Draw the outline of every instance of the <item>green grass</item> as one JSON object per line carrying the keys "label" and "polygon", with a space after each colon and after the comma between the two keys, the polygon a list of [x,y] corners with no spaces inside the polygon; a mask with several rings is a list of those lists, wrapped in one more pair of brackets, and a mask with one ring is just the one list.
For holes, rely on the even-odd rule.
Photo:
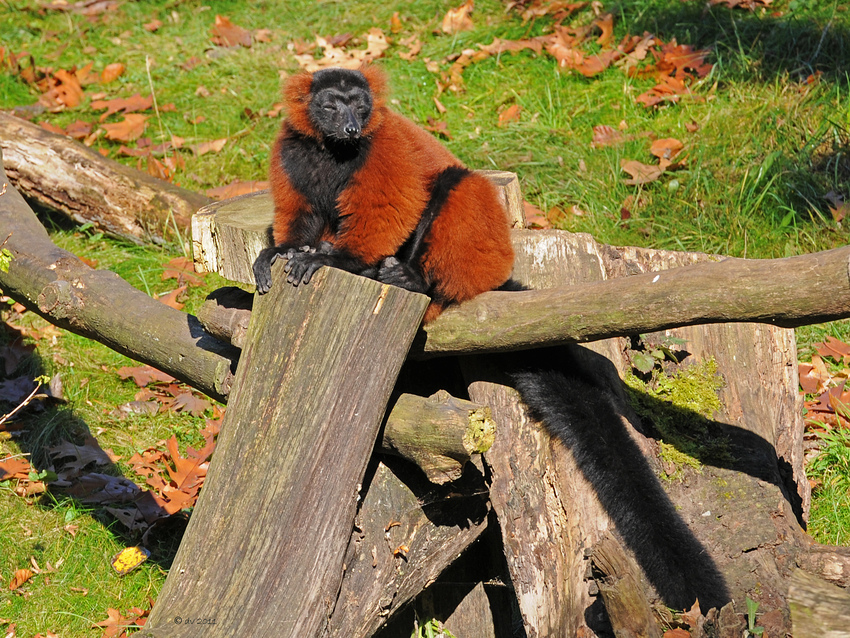
{"label": "green grass", "polygon": [[817,486],[813,492],[813,499],[808,532],[819,542],[838,545],[850,545],[850,431],[836,430],[821,436],[821,451],[807,467],[808,477],[817,481]]}
{"label": "green grass", "polygon": [[[607,2],[604,9],[615,12],[615,39],[649,30],[664,40],[712,49],[713,70],[695,91],[703,99],[652,110],[634,101],[653,81],[631,78],[614,67],[591,79],[559,70],[553,57],[525,52],[488,58],[464,70],[465,92],[439,95],[448,112],[440,115],[434,102],[437,76],[427,70],[425,59],[440,61],[495,38],[516,39],[548,33],[553,22],[547,16],[526,23],[497,0],[476,1],[473,31],[448,36],[437,31],[443,14],[461,1],[396,2],[313,0],[211,3],[167,0],[121,3],[115,10],[91,19],[71,12],[38,11],[34,0],[0,0],[0,45],[8,52],[30,51],[37,66],[64,69],[93,62],[95,72],[112,62],[125,63],[127,72],[111,85],[87,87],[87,95],[103,90],[111,98],[154,92],[159,106],[176,106],[151,117],[146,134],[156,143],[179,135],[189,145],[228,137],[224,150],[199,157],[183,150],[186,166],[174,178],[183,187],[202,190],[238,180],[265,179],[270,147],[280,122],[247,114],[268,110],[279,100],[281,79],[299,69],[286,45],[346,33],[359,37],[376,25],[388,35],[393,12],[403,17],[403,29],[394,40],[418,34],[424,47],[415,61],[402,61],[392,46],[382,63],[391,76],[395,109],[423,124],[429,116],[446,122],[453,137],[445,144],[471,167],[508,169],[518,173],[525,198],[546,212],[554,208],[558,228],[592,233],[600,242],[767,258],[812,252],[846,244],[848,221],[834,223],[824,196],[832,190],[850,198],[850,9],[836,0],[775,0],[769,12],[732,11],[697,0],[625,0]],[[90,623],[105,619],[107,608],[144,607],[164,581],[164,572],[153,560],[122,579],[111,573],[107,559],[122,545],[136,541],[99,510],[86,511],[72,501],[22,500],[6,484],[0,490],[0,617],[17,621],[20,637],[53,630],[64,636],[97,636]],[[28,450],[39,468],[47,461],[45,448],[63,438],[95,434],[100,444],[123,457],[111,471],[129,475],[125,463],[131,454],[176,433],[181,445],[198,444],[202,419],[172,414],[121,419],[111,415],[114,406],[132,400],[137,388],[113,372],[130,360],[88,340],[65,333],[38,343],[38,357],[27,363],[33,374],[62,372],[68,404],[26,416],[30,427],[24,440],[0,440],[0,455]],[[43,218],[58,245],[115,271],[137,288],[153,294],[173,289],[175,282],[160,280],[163,263],[184,252],[186,246],[136,247],[72,228],[57,218]],[[685,168],[639,188],[623,184],[622,158],[651,163],[650,138],[675,137],[685,143]],[[847,495],[825,478],[815,496],[811,528],[818,539],[847,543],[847,521],[836,520]],[[209,34],[217,12],[245,29],[271,29],[271,42],[235,49],[213,48]],[[0,64],[0,109],[33,105],[39,94]],[[32,555],[42,567],[65,559],[58,572],[34,577],[21,594],[7,591],[13,570],[27,566]],[[798,330],[802,354],[828,334],[850,340],[850,323],[838,322]],[[623,124],[631,140],[615,147],[591,148],[593,126]],[[78,119],[98,123],[88,97],[79,108],[34,118],[64,126]],[[209,275],[203,289],[190,289],[186,310],[193,311],[206,293],[224,282]],[[523,107],[519,122],[497,127],[499,112],[513,103]],[[117,157],[118,144],[100,138],[94,146],[133,166],[136,159]],[[75,538],[62,529],[69,516],[80,526]],[[156,17],[164,24],[155,34],[142,26]],[[631,217],[623,221],[620,210],[631,195]],[[189,71],[180,66],[194,56],[202,62]],[[590,21],[587,10],[573,17],[575,25]],[[68,586],[84,587],[88,595],[73,593]],[[195,92],[201,85],[210,92],[206,99]]]}

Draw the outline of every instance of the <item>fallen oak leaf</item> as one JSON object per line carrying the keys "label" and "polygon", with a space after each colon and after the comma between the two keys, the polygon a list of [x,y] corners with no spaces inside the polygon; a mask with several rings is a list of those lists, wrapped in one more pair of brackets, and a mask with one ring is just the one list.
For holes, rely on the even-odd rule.
{"label": "fallen oak leaf", "polygon": [[205,190],[207,196],[219,200],[226,199],[267,189],[271,186],[268,180],[255,180],[243,181],[237,179],[225,185]]}
{"label": "fallen oak leaf", "polygon": [[527,228],[534,228],[543,229],[550,228],[551,224],[548,219],[546,213],[534,205],[527,201],[523,201],[524,213]]}
{"label": "fallen oak leaf", "polygon": [[133,112],[147,110],[153,107],[153,100],[152,96],[144,97],[137,93],[128,98],[116,98],[109,100],[95,100],[89,106],[94,110],[107,109],[105,113],[100,116],[99,122],[103,122],[108,116],[120,111],[126,114]]}
{"label": "fallen oak leaf", "polygon": [[108,123],[102,124],[102,128],[106,131],[106,138],[115,141],[120,141],[127,142],[136,140],[143,134],[147,126],[146,121],[149,116],[136,113],[128,113],[123,121],[115,123]]}
{"label": "fallen oak leaf", "polygon": [[400,33],[403,29],[403,24],[398,11],[395,11],[391,18],[391,25],[390,29],[391,33],[395,34]]}
{"label": "fallen oak leaf", "polygon": [[10,479],[28,479],[29,473],[34,470],[27,459],[23,457],[8,457],[0,461],[0,481],[4,481]]}
{"label": "fallen oak leaf", "polygon": [[188,287],[187,285],[183,285],[169,292],[157,296],[156,299],[168,306],[181,311],[184,306],[184,304],[177,300],[184,295]]}
{"label": "fallen oak leaf", "polygon": [[85,139],[89,135],[91,134],[93,127],[92,123],[78,120],[66,126],[66,134],[74,139],[81,140]]}
{"label": "fallen oak leaf", "polygon": [[122,75],[126,69],[125,65],[121,63],[111,63],[106,66],[101,73],[100,80],[101,84],[107,84],[112,82]]}
{"label": "fallen oak leaf", "polygon": [[108,618],[98,623],[93,623],[92,628],[100,628],[105,630],[100,638],[115,638],[125,631],[127,628],[131,627],[135,624],[129,618],[125,617],[116,609],[112,608],[107,609]]}
{"label": "fallen oak leaf", "polygon": [[38,124],[41,128],[49,132],[60,135],[67,135],[67,131],[60,127],[48,121],[43,121]]}
{"label": "fallen oak leaf", "polygon": [[178,395],[170,402],[169,409],[175,412],[187,412],[194,416],[203,416],[206,411],[211,408],[211,403],[199,397],[195,396],[192,392],[187,390]]}
{"label": "fallen oak leaf", "polygon": [[135,382],[138,387],[142,388],[151,383],[171,383],[175,381],[174,377],[151,366],[147,365],[131,367],[124,366],[117,370],[117,374],[124,380],[131,378]]}
{"label": "fallen oak leaf", "polygon": [[814,371],[814,366],[802,362],[798,364],[798,374],[801,388],[805,394],[821,394],[825,388],[825,382]]}
{"label": "fallen oak leaf", "polygon": [[198,286],[203,284],[203,278],[207,273],[196,273],[194,267],[194,261],[185,257],[176,257],[168,262],[165,266],[161,278],[162,282],[168,279],[176,279],[180,285],[184,284]]}
{"label": "fallen oak leaf", "polygon": [[620,163],[622,170],[632,176],[623,182],[628,185],[639,185],[649,183],[655,181],[663,174],[664,170],[659,166],[644,164],[635,160],[627,160],[623,159]]}
{"label": "fallen oak leaf", "polygon": [[813,344],[816,350],[821,357],[829,356],[838,361],[843,361],[844,364],[850,363],[850,345],[847,344],[829,335],[826,341]]}
{"label": "fallen oak leaf", "polygon": [[610,126],[606,125],[597,125],[592,128],[593,134],[591,145],[592,148],[611,146],[625,142],[626,138],[621,131]]}
{"label": "fallen oak leaf", "polygon": [[650,153],[659,158],[659,166],[663,169],[667,169],[672,164],[674,160],[684,148],[684,144],[680,141],[674,138],[665,138],[654,141],[650,148]]}
{"label": "fallen oak leaf", "polygon": [[448,129],[447,121],[438,121],[429,116],[426,120],[427,124],[423,127],[427,130],[437,135],[440,135],[448,139],[452,139],[452,136]]}

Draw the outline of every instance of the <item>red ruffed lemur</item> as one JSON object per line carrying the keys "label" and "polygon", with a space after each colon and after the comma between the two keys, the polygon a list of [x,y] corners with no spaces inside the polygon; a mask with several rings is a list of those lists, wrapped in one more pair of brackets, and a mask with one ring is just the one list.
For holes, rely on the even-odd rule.
{"label": "red ruffed lemur", "polygon": [[[365,67],[358,70],[330,69],[292,76],[283,90],[288,114],[272,152],[270,178],[274,203],[273,246],[262,251],[252,267],[260,295],[271,289],[271,264],[281,256],[287,260],[284,268],[289,284],[307,283],[318,268],[329,265],[432,296],[424,321],[432,320],[446,307],[507,283],[514,263],[508,221],[496,190],[489,180],[472,172],[423,129],[385,107],[386,78],[377,67]],[[647,575],[668,605],[688,608],[695,598],[719,608],[730,599],[723,577],[675,511],[642,454],[622,424],[620,412],[599,388],[609,382],[586,378],[581,359],[568,348],[536,354],[527,367],[522,359],[506,367],[530,412],[571,450],[576,462]]]}
{"label": "red ruffed lemur", "polygon": [[284,268],[289,284],[308,283],[314,272],[324,264],[428,295],[432,298],[424,320],[433,320],[447,306],[502,286],[512,273],[513,255],[506,213],[496,189],[488,179],[469,170],[430,134],[385,106],[386,77],[378,67],[367,66],[357,70],[334,68],[292,76],[283,88],[287,114],[271,155],[270,180],[274,204],[273,240],[275,245],[262,251],[253,266],[258,293],[266,293],[271,287],[271,265],[279,256],[288,260]]}

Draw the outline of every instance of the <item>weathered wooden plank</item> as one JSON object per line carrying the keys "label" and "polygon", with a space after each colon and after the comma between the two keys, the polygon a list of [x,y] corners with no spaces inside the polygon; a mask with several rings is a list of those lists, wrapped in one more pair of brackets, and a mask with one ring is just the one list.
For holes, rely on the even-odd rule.
{"label": "weathered wooden plank", "polygon": [[[337,604],[325,635],[331,638],[366,638],[373,635],[390,617],[435,580],[487,527],[489,510],[487,488],[479,471],[471,466],[462,480],[441,489],[410,473],[412,466],[402,467],[396,459],[393,471],[383,464],[379,465],[367,491],[346,556],[346,570]],[[403,483],[394,472],[405,478]]]}
{"label": "weathered wooden plank", "polygon": [[850,638],[850,592],[820,579],[798,568],[791,577],[789,596],[793,637],[798,638]]}
{"label": "weathered wooden plank", "polygon": [[[171,570],[143,635],[176,638],[187,636],[318,636],[328,619],[343,576],[343,558],[351,535],[361,484],[392,387],[428,301],[426,297],[333,269],[322,269],[309,286],[293,287],[281,283],[256,301],[247,340],[208,477]],[[174,618],[215,618],[215,625],[175,624]],[[275,266],[275,276],[283,275],[282,267]]]}

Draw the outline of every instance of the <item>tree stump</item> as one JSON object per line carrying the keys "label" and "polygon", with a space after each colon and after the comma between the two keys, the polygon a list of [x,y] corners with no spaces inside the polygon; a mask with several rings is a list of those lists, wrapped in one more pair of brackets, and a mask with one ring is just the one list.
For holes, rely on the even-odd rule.
{"label": "tree stump", "polygon": [[351,533],[364,474],[395,379],[427,305],[426,297],[335,270],[323,268],[308,286],[293,287],[284,283],[282,265],[274,267],[278,282],[269,294],[257,299],[232,394],[208,477],[166,582],[143,633],[148,636],[319,636],[332,611],[344,572],[344,556]]}

